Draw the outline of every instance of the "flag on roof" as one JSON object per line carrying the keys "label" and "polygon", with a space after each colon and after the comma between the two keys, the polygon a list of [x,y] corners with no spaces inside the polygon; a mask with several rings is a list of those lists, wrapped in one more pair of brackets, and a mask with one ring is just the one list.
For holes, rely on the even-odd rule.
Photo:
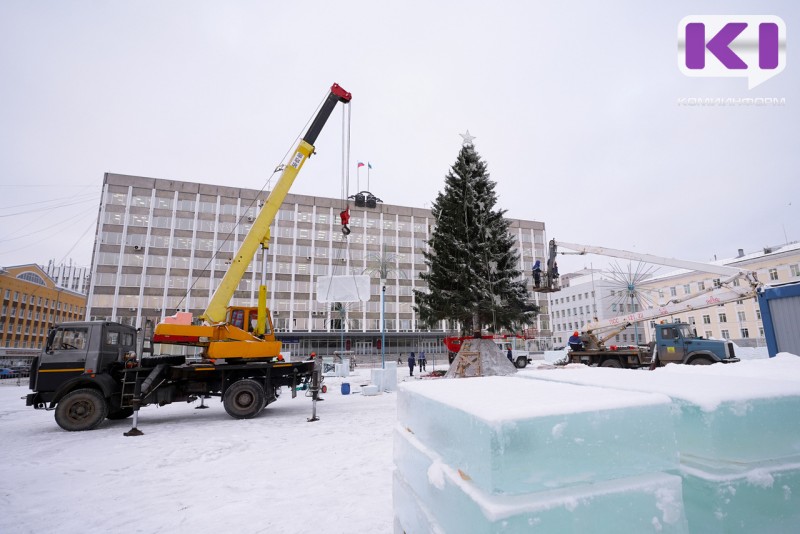
{"label": "flag on roof", "polygon": [[364,163],[362,162],[358,162],[357,164],[357,168],[360,168],[364,166]]}

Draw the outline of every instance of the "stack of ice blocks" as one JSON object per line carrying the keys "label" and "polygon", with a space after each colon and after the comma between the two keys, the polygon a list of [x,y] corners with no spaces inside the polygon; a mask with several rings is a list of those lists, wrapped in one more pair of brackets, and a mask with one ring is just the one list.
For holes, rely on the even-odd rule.
{"label": "stack of ice blocks", "polygon": [[672,399],[683,484],[684,505],[691,532],[701,533],[800,532],[800,392],[800,358],[786,355],[775,359],[747,361],[731,365],[697,366],[671,365],[653,372],[580,368],[525,373],[526,377],[563,382],[631,391],[664,393]]}
{"label": "stack of ice blocks", "polygon": [[393,487],[396,530],[411,534],[419,532],[477,533],[504,532],[687,532],[678,467],[678,457],[669,398],[661,394],[629,392],[542,382],[510,377],[487,377],[404,383],[398,391],[398,424],[394,440],[395,469]]}

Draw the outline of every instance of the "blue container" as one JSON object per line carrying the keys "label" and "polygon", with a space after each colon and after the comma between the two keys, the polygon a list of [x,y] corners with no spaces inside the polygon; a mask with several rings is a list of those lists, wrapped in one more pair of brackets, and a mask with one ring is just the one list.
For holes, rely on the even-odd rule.
{"label": "blue container", "polygon": [[345,382],[341,384],[341,391],[342,395],[349,395],[350,393],[350,384]]}

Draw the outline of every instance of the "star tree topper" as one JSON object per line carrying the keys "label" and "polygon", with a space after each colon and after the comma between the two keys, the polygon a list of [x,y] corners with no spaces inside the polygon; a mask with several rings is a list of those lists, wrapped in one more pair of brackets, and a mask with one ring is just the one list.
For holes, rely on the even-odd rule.
{"label": "star tree topper", "polygon": [[459,134],[463,139],[462,145],[466,146],[467,145],[473,145],[473,140],[477,137],[475,136],[470,135],[469,130],[468,130],[463,134]]}

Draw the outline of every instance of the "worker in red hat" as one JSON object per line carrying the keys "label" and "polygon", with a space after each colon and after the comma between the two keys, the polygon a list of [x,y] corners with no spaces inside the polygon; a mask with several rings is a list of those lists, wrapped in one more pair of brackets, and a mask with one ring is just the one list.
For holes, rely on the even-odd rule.
{"label": "worker in red hat", "polygon": [[568,343],[571,350],[576,351],[583,350],[583,345],[578,331],[574,331],[573,335],[569,339]]}

